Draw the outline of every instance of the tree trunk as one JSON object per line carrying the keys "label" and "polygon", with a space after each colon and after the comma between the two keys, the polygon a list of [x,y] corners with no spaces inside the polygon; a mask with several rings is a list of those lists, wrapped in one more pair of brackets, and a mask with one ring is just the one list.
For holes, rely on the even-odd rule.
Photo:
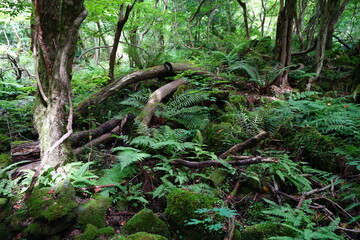
{"label": "tree trunk", "polygon": [[130,13],[136,2],[136,0],[134,0],[134,2],[130,5],[126,6],[125,13],[124,11],[125,3],[122,3],[120,6],[118,21],[116,30],[115,34],[113,47],[110,55],[109,64],[109,83],[113,82],[114,80],[114,71],[115,67],[116,55],[122,31],[123,28],[128,19]]}
{"label": "tree trunk", "polygon": [[332,44],[332,38],[334,27],[345,7],[349,0],[344,0],[340,6],[340,1],[328,0],[319,0],[319,6],[321,10],[320,26],[319,29],[315,61],[314,67],[316,75],[315,79],[318,78],[321,72],[323,65],[324,58],[327,45],[331,48]]}
{"label": "tree trunk", "polygon": [[249,39],[250,39],[250,36],[248,24],[247,9],[246,2],[240,1],[242,0],[237,0],[237,1],[242,8],[243,10],[243,15],[245,27],[246,34],[246,38]]}
{"label": "tree trunk", "polygon": [[[54,167],[61,166],[72,157],[72,150],[66,139],[72,133],[71,90],[70,82],[73,59],[75,54],[77,36],[80,25],[87,15],[87,11],[83,3],[84,0],[63,1],[55,0],[33,0],[35,20],[32,27],[34,31],[33,38],[33,44],[34,56],[39,60],[35,62],[35,69],[37,73],[38,90],[34,112],[34,123],[39,135],[42,165],[48,165]],[[67,113],[66,106],[71,110]]]}
{"label": "tree trunk", "polygon": [[[296,0],[285,0],[285,7],[283,4],[280,6],[280,10],[278,18],[276,37],[275,54],[275,59],[280,62],[281,68],[286,68],[290,65],[291,57],[291,52],[292,34],[294,18],[296,13]],[[283,89],[291,88],[288,81],[288,76],[289,70],[287,69],[281,73],[277,78],[274,83],[274,85]]]}

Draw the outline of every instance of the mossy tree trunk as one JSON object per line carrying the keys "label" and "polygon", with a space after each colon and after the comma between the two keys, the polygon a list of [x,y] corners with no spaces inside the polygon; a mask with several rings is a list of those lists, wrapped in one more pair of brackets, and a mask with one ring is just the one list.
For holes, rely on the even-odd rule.
{"label": "mossy tree trunk", "polygon": [[84,0],[32,0],[34,8],[34,18],[32,21],[32,31],[33,49],[35,60],[35,68],[37,76],[38,90],[34,112],[34,123],[39,135],[42,163],[53,167],[62,166],[72,155],[72,150],[66,138],[72,133],[72,122],[71,77],[72,65],[75,52],[78,32],[80,25],[87,15],[87,11],[84,6]]}

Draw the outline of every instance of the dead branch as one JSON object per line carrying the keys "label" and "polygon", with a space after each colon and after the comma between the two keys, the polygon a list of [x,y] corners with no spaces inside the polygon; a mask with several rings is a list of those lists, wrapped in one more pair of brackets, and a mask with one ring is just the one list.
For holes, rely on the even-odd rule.
{"label": "dead branch", "polygon": [[[191,168],[201,168],[214,166],[219,167],[226,167],[222,162],[214,160],[211,160],[199,162],[195,162],[184,160],[183,160],[177,159],[179,160],[174,160],[170,162],[173,165],[181,166],[185,166]],[[226,161],[226,164],[228,164],[232,166],[241,166],[254,164],[263,163],[277,163],[279,160],[275,158],[271,157],[254,157],[256,158],[245,159],[247,160],[235,161]]]}
{"label": "dead branch", "polygon": [[246,141],[235,145],[228,150],[222,154],[221,153],[220,158],[225,159],[229,154],[233,154],[240,151],[245,149],[249,149],[254,147],[261,141],[269,137],[269,133],[267,132],[262,131],[262,132],[255,136],[247,140]]}
{"label": "dead branch", "polygon": [[143,125],[147,127],[149,126],[152,118],[158,105],[162,100],[165,97],[176,90],[179,86],[187,83],[187,81],[186,80],[181,78],[167,84],[158,89],[152,93],[147,103],[142,112],[137,118],[137,120],[140,120]]}
{"label": "dead branch", "polygon": [[334,183],[338,178],[336,178],[335,181],[332,181],[332,183],[324,187],[319,189],[319,188],[311,190],[312,191],[304,192],[299,200],[299,204],[298,202],[297,208],[300,208],[302,205],[305,199],[309,196],[315,193],[321,192],[326,190],[333,186]]}

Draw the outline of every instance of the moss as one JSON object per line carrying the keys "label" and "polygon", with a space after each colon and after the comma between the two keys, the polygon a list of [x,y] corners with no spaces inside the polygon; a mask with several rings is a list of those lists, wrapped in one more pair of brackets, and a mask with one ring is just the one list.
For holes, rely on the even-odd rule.
{"label": "moss", "polygon": [[282,225],[271,222],[265,222],[263,223],[257,224],[249,227],[242,231],[241,232],[241,239],[246,240],[257,240],[268,239],[269,237],[276,236],[292,236],[291,231],[290,229],[285,229]]}
{"label": "moss", "polygon": [[223,239],[223,236],[219,236],[216,232],[209,232],[209,230],[205,229],[203,225],[186,225],[186,221],[188,221],[191,219],[203,219],[204,217],[194,212],[198,209],[203,208],[213,208],[215,204],[218,199],[211,195],[201,194],[183,189],[176,189],[169,194],[167,198],[167,207],[165,210],[165,214],[166,220],[169,225],[171,230],[177,234],[181,235],[183,239]]}
{"label": "moss", "polygon": [[239,142],[239,138],[238,134],[240,134],[241,130],[241,128],[237,125],[233,125],[232,123],[228,122],[223,122],[218,124],[216,123],[211,123],[207,125],[207,126],[202,133],[204,139],[204,143],[208,146],[208,148],[215,152],[215,154],[220,154],[224,152],[230,148],[230,147]]}
{"label": "moss", "polygon": [[7,135],[1,134],[0,135],[0,153],[5,152],[9,152],[11,148],[11,143],[10,139]]}
{"label": "moss", "polygon": [[163,236],[154,234],[152,234],[144,232],[139,232],[124,238],[127,240],[166,240],[168,239]]}
{"label": "moss", "polygon": [[1,209],[6,206],[6,205],[8,201],[6,198],[0,198],[0,209]]}
{"label": "moss", "polygon": [[43,235],[43,233],[41,225],[37,223],[33,223],[29,225],[28,225],[26,229],[22,232],[22,235],[25,237],[32,237],[29,239],[38,239],[42,237]]}
{"label": "moss", "polygon": [[12,164],[12,162],[10,154],[0,154],[0,169],[3,169],[11,164]]}
{"label": "moss", "polygon": [[133,217],[124,225],[123,230],[125,233],[129,234],[133,234],[137,232],[144,232],[161,235],[168,238],[170,237],[170,233],[165,223],[156,217],[152,210],[148,209],[143,209]]}
{"label": "moss", "polygon": [[218,168],[218,169],[215,170],[211,172],[210,176],[209,174],[209,179],[213,182],[215,186],[220,186],[224,181],[229,174],[229,172],[227,170]]}
{"label": "moss", "polygon": [[331,138],[332,137],[321,135],[315,128],[311,127],[306,127],[295,133],[294,135],[288,136],[288,139],[291,139],[290,146],[295,154],[296,158],[309,163],[312,167],[328,171],[333,171],[336,166],[336,156],[334,152],[335,146]]}
{"label": "moss", "polygon": [[90,240],[95,239],[97,235],[98,229],[97,227],[91,224],[87,224],[84,232],[81,234],[74,237],[74,240]]}
{"label": "moss", "polygon": [[12,215],[13,211],[11,205],[6,203],[1,207],[0,208],[0,222],[2,222],[8,217],[11,215]]}
{"label": "moss", "polygon": [[29,218],[30,216],[28,211],[26,210],[20,210],[6,218],[5,223],[7,223],[9,231],[21,231],[24,229],[23,222]]}
{"label": "moss", "polygon": [[107,211],[107,210],[111,205],[111,199],[100,195],[96,195],[94,199],[87,202],[88,203],[81,204],[77,209],[78,218],[77,216],[77,222],[82,225],[91,224],[99,228],[102,228],[106,226],[105,219]]}
{"label": "moss", "polygon": [[111,236],[115,234],[115,229],[113,227],[107,226],[109,227],[105,227],[98,230],[97,234],[100,235]]}
{"label": "moss", "polygon": [[35,189],[27,202],[27,205],[32,216],[35,218],[51,221],[61,218],[68,214],[73,212],[77,204],[75,200],[75,191],[72,185],[68,182],[64,182],[55,189],[48,187],[43,188]]}
{"label": "moss", "polygon": [[228,102],[232,105],[237,109],[239,109],[239,110],[243,108],[243,107],[248,105],[248,101],[244,96],[240,95],[231,95]]}

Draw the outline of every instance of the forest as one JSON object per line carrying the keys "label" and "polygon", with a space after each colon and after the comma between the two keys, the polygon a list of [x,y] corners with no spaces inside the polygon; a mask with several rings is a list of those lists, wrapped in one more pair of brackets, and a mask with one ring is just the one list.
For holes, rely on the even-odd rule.
{"label": "forest", "polygon": [[355,0],[65,0],[0,0],[0,240],[40,239],[61,240],[100,240],[266,240],[360,239],[360,2]]}

